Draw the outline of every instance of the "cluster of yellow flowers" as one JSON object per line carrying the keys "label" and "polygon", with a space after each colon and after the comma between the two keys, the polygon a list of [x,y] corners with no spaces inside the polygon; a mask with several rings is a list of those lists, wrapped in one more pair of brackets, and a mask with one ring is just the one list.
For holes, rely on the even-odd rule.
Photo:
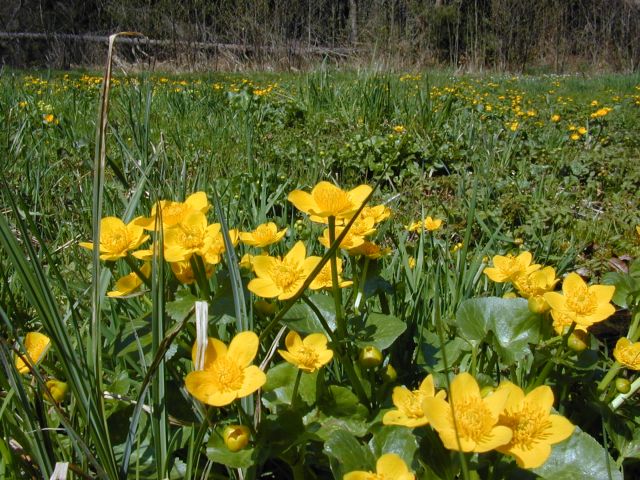
{"label": "cluster of yellow flowers", "polygon": [[510,255],[504,256],[496,255],[493,259],[493,267],[486,268],[484,272],[491,280],[498,283],[511,282],[521,296],[528,299],[530,309],[537,313],[544,313],[550,310],[554,328],[558,334],[561,334],[574,323],[577,330],[586,331],[593,324],[604,320],[614,313],[615,309],[610,302],[616,287],[609,285],[596,285],[588,286],[577,273],[571,273],[566,276],[562,284],[562,293],[554,292],[555,287],[559,280],[553,267],[548,266],[543,268],[540,264],[532,264],[533,258],[531,252],[523,252],[517,256]]}
{"label": "cluster of yellow flowers", "polygon": [[394,387],[392,399],[396,409],[388,411],[383,418],[384,425],[399,425],[412,428],[430,425],[437,431],[445,447],[451,450],[480,453],[495,450],[514,457],[521,468],[535,468],[543,464],[551,453],[551,445],[562,441],[572,434],[574,427],[566,418],[550,413],[554,400],[553,391],[547,386],[540,386],[525,395],[524,391],[513,383],[505,381],[487,395],[483,396],[476,380],[467,372],[458,375],[451,381],[449,402],[445,401],[447,393],[443,390],[436,392],[433,378],[430,374],[423,381],[418,390],[411,391],[404,387]]}

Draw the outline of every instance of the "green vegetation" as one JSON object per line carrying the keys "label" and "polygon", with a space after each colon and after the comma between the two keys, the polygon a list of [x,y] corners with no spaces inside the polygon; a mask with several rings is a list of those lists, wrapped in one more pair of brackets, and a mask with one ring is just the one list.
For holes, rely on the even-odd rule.
{"label": "green vegetation", "polygon": [[[389,467],[395,452],[418,478],[591,478],[620,478],[637,473],[639,404],[631,395],[640,387],[633,345],[614,359],[611,352],[621,336],[637,342],[640,330],[640,246],[640,160],[640,79],[630,76],[546,76],[540,77],[361,74],[320,71],[304,75],[116,76],[112,83],[105,152],[95,145],[101,78],[91,74],[2,72],[0,79],[0,361],[4,374],[0,376],[0,477],[49,476],[57,461],[70,461],[72,475],[105,478],[325,478]],[[415,391],[429,374],[434,391],[469,392],[478,405],[539,390],[549,385],[557,412],[578,427],[552,446],[552,460],[536,467],[499,445],[487,453],[475,443],[461,454],[428,412],[449,407],[442,397],[420,405],[429,423],[409,427],[382,421],[398,405],[391,394],[402,384]],[[210,209],[202,209],[218,236],[204,241],[210,249],[185,257],[193,282],[186,286],[172,264],[186,254],[169,228],[145,231],[154,239],[144,280],[123,299],[104,295],[123,286],[115,280],[145,267],[129,250],[120,258],[100,259],[78,243],[91,241],[98,228],[117,237],[100,219],[111,216],[127,222],[150,215],[157,200],[182,202],[198,191],[205,192]],[[267,375],[261,391],[217,407],[201,391],[191,357],[197,335],[194,301],[208,302],[204,332],[228,345],[243,331],[251,330],[260,338],[252,359]],[[273,258],[304,246],[315,274],[299,274],[307,287],[323,265],[343,263],[342,277],[354,282],[339,289],[339,274],[326,276],[331,288],[275,297],[241,257],[261,253],[237,236],[271,220],[288,232],[270,252]],[[325,180],[350,190],[363,183],[374,188],[367,204],[390,207],[392,218],[375,220],[377,254],[348,252],[332,242],[341,236],[340,210],[326,216],[326,225],[310,221],[304,194]],[[38,330],[52,339],[50,351],[32,371],[14,368],[16,352],[29,351],[26,333]],[[533,274],[532,262],[555,268],[543,291],[563,288],[563,295],[532,293],[547,280],[500,275],[500,255],[524,259],[517,273]],[[334,357],[316,365],[291,346],[301,337],[286,336],[284,325],[304,338],[316,332],[325,335]],[[619,311],[606,319],[582,312],[566,320],[554,315],[592,295],[600,313],[611,300]],[[45,383],[55,378],[70,385],[66,395]],[[593,290],[584,290],[575,273],[556,281],[569,272],[579,272]],[[247,346],[231,350],[245,359],[253,352]],[[444,222],[421,226],[427,215]],[[103,172],[95,163],[106,152]]]}

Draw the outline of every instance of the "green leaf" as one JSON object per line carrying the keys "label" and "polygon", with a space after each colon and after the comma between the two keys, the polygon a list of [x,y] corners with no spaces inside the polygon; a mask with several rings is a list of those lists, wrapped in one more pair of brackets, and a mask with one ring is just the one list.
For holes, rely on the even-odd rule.
{"label": "green leaf", "polygon": [[[306,303],[300,303],[293,306],[283,317],[283,322],[293,330],[303,334],[318,333],[323,333],[327,334],[316,314]],[[309,299],[319,311],[326,321],[329,327],[335,331],[336,326],[335,321],[335,308],[333,299],[327,295],[317,294],[309,296]]]}
{"label": "green leaf", "polygon": [[540,340],[541,316],[531,312],[526,299],[505,299],[493,297],[471,299],[462,302],[456,315],[455,324],[463,338],[476,347],[484,342],[490,343],[500,357],[503,364],[512,365],[530,354],[529,344],[535,344]]}
{"label": "green leaf", "polygon": [[604,275],[602,283],[608,285],[615,285],[615,291],[611,301],[622,308],[628,308],[629,295],[637,293],[640,288],[640,281],[628,274],[624,274],[616,272],[609,272]]}
{"label": "green leaf", "polygon": [[563,442],[552,446],[552,453],[545,463],[540,467],[531,471],[544,479],[553,480],[596,479],[603,479],[622,480],[622,476],[619,470],[615,468],[615,463],[603,447],[591,436],[577,428],[570,438]]}
{"label": "green leaf", "polygon": [[364,325],[357,329],[356,336],[356,344],[361,347],[372,345],[381,350],[385,349],[391,346],[396,339],[406,330],[406,324],[395,316],[378,313],[370,313],[366,319]]}
{"label": "green leaf", "polygon": [[318,399],[318,408],[314,410],[303,419],[308,426],[314,425],[316,427],[315,434],[324,440],[328,439],[335,431],[344,430],[355,436],[363,436],[368,431],[368,424],[366,420],[368,415],[368,410],[364,405],[360,404],[355,394],[349,388],[333,385],[328,387],[324,395]]}
{"label": "green leaf", "polygon": [[[277,405],[290,405],[292,398],[293,388],[298,369],[286,361],[271,368],[267,372],[267,381],[263,388],[263,400],[267,406],[272,409]],[[314,405],[316,398],[316,383],[318,372],[312,373],[303,373],[300,382],[298,393],[303,401],[309,405]]]}
{"label": "green leaf", "polygon": [[248,447],[237,452],[231,452],[225,444],[220,432],[214,431],[210,437],[206,451],[207,458],[213,462],[222,464],[232,468],[247,468],[254,464],[254,456],[255,450]]}
{"label": "green leaf", "polygon": [[176,291],[176,295],[175,300],[165,304],[165,308],[166,312],[174,321],[179,322],[183,321],[189,314],[194,307],[194,305],[197,299],[187,288]]}
{"label": "green leaf", "polygon": [[397,453],[411,469],[415,453],[418,447],[417,441],[410,428],[399,426],[381,426],[373,431],[373,436],[369,443],[371,449],[375,458],[378,458],[384,454],[389,453]]}
{"label": "green leaf", "polygon": [[324,447],[324,453],[329,457],[331,469],[336,479],[342,479],[346,473],[354,471],[375,471],[375,459],[369,449],[360,444],[354,436],[347,432],[339,430],[333,432],[326,441]]}

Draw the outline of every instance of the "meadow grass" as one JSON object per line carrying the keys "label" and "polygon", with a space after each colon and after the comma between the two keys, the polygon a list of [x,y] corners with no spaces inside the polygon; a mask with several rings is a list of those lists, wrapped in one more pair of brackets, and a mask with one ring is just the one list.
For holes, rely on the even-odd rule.
{"label": "meadow grass", "polygon": [[[633,472],[636,404],[615,398],[623,407],[622,417],[610,406],[616,393],[605,380],[611,365],[612,336],[638,337],[637,268],[627,266],[640,252],[638,232],[640,168],[636,130],[640,120],[640,82],[637,76],[452,76],[442,72],[415,74],[345,73],[322,70],[308,74],[204,75],[123,74],[113,76],[104,151],[95,146],[102,77],[90,72],[25,72],[4,70],[0,79],[0,158],[2,163],[0,293],[3,368],[8,376],[0,382],[1,475],[50,476],[57,460],[71,461],[73,475],[107,478],[204,478],[211,476],[302,478],[339,476],[352,470],[375,469],[373,460],[397,443],[408,466],[428,478],[509,477],[515,464],[447,452],[432,429],[416,433],[382,425],[379,416],[390,407],[393,384],[415,386],[431,372],[439,388],[451,388],[453,372],[470,371],[484,387],[506,378],[528,390],[543,384],[553,385],[558,410],[582,429],[556,454],[563,473],[619,476],[621,467]],[[370,204],[385,203],[394,213],[391,221],[378,227],[377,240],[388,252],[382,259],[356,257],[345,266],[344,276],[355,281],[351,293],[297,295],[274,314],[263,311],[247,287],[249,276],[237,266],[248,247],[233,248],[233,228],[246,232],[270,220],[289,231],[275,253],[283,255],[299,240],[330,264],[339,248],[324,250],[317,239],[323,229],[308,221],[286,198],[293,189],[307,190],[325,179],[345,187],[376,184]],[[101,217],[114,216],[127,222],[148,214],[158,199],[182,201],[197,190],[206,192],[226,247],[215,276],[181,288],[162,257],[154,257],[147,294],[119,300],[104,297],[116,279],[130,272],[131,262],[102,262],[77,243],[91,240]],[[574,327],[558,336],[522,303],[493,298],[515,290],[509,283],[493,283],[483,272],[494,256],[528,251],[559,275],[577,270],[594,285],[613,268],[622,272],[608,282],[626,285],[614,300],[627,320],[616,333],[590,335],[585,354],[567,348]],[[236,332],[252,330],[261,336],[260,356],[269,365],[263,399],[248,396],[229,409],[210,408],[191,397],[183,385],[196,335],[193,304],[198,299],[209,301],[209,334],[228,343]],[[282,324],[304,333],[322,331],[329,335],[337,362],[312,379],[267,356]],[[25,332],[43,329],[52,339],[53,357],[27,381],[12,366],[15,350],[24,351]],[[225,450],[218,427],[231,421],[254,426],[254,447],[235,454]],[[374,370],[351,365],[369,342],[384,353],[384,362]],[[61,376],[72,388],[64,403],[50,402],[45,382]],[[602,460],[573,470],[562,463],[562,455],[572,448]],[[407,232],[406,225],[427,216],[445,220],[436,231]],[[561,471],[541,468],[535,474],[550,479]],[[396,381],[386,377],[389,364],[399,373]],[[518,328],[499,322],[512,316]],[[423,454],[435,448],[441,459]],[[104,169],[94,164],[103,153]],[[585,387],[599,381],[603,389]],[[596,410],[603,421],[592,421]]]}

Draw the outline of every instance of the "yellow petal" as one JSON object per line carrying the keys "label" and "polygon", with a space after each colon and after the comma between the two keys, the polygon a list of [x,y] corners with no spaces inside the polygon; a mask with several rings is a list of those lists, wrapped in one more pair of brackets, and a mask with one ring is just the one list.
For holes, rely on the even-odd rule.
{"label": "yellow petal", "polygon": [[440,432],[453,428],[451,407],[444,399],[436,397],[427,397],[423,402],[423,409],[425,415],[434,429]]}
{"label": "yellow petal", "polygon": [[419,390],[423,392],[429,397],[433,397],[435,394],[435,389],[433,376],[430,373],[421,383],[419,389]]}
{"label": "yellow petal", "polygon": [[551,453],[551,448],[549,444],[545,443],[538,443],[529,448],[523,448],[515,447],[509,450],[508,453],[515,457],[517,463],[520,468],[529,469],[536,468],[544,464],[550,455]]}
{"label": "yellow petal", "polygon": [[353,203],[356,210],[359,208],[369,195],[373,189],[369,186],[363,184],[349,191],[348,195],[350,199]]}
{"label": "yellow petal", "polygon": [[508,381],[502,381],[497,390],[501,390],[503,389],[508,391],[508,396],[507,401],[505,404],[505,408],[514,408],[518,406],[522,401],[525,397],[524,391],[518,386]]}
{"label": "yellow petal", "polygon": [[454,402],[467,396],[480,397],[480,390],[477,382],[473,376],[466,372],[463,372],[456,376],[451,383],[451,392],[450,397]]}
{"label": "yellow petal", "polygon": [[343,480],[370,480],[374,478],[372,473],[371,472],[359,471],[354,471],[348,473],[344,475]]}
{"label": "yellow petal", "polygon": [[302,340],[299,334],[294,331],[290,331],[287,335],[285,339],[285,345],[289,351],[293,351],[303,344]]}
{"label": "yellow petal", "polygon": [[[204,370],[208,369],[216,360],[227,355],[227,346],[223,342],[218,339],[209,336],[205,354],[205,359],[203,367]],[[197,343],[194,342],[192,349],[192,361],[195,366],[196,361],[197,349]]]}
{"label": "yellow petal", "polygon": [[577,273],[571,273],[566,276],[563,282],[562,288],[563,292],[566,296],[573,296],[574,292],[582,290],[587,288],[586,283],[582,279]]}
{"label": "yellow petal", "polygon": [[289,263],[296,264],[302,264],[305,258],[306,252],[306,247],[302,241],[298,241],[292,248],[285,256],[283,260]]}
{"label": "yellow petal", "polygon": [[397,478],[402,475],[406,474],[408,470],[407,466],[400,456],[394,453],[388,453],[383,455],[377,460],[376,465],[377,473],[385,477],[393,478]]}
{"label": "yellow petal", "polygon": [[328,339],[324,334],[320,333],[313,333],[304,338],[303,343],[306,346],[311,347],[318,351],[325,350],[327,345]]}
{"label": "yellow petal", "polygon": [[239,366],[244,367],[251,364],[257,353],[259,346],[259,340],[257,335],[252,331],[245,331],[237,334],[232,340],[228,349],[227,356],[239,365]]}
{"label": "yellow petal", "polygon": [[303,212],[308,214],[313,209],[317,208],[316,204],[311,194],[300,190],[293,190],[287,197],[290,202],[299,210]]}
{"label": "yellow petal", "polygon": [[561,442],[570,437],[575,429],[575,426],[566,418],[560,415],[550,415],[549,420],[551,423],[551,427],[545,431],[545,442],[552,444]]}
{"label": "yellow petal", "polygon": [[475,451],[476,446],[476,442],[470,438],[458,436],[455,430],[451,429],[446,429],[448,430],[437,431],[446,449],[457,451],[470,452]]}
{"label": "yellow petal", "polygon": [[215,381],[211,373],[206,370],[190,372],[185,379],[185,386],[189,393],[202,402],[214,406],[224,406],[229,404],[237,398],[237,392],[233,391],[222,392],[217,389]]}
{"label": "yellow petal", "polygon": [[274,284],[270,279],[264,278],[256,278],[251,280],[248,284],[248,289],[256,295],[265,298],[273,298],[278,297],[281,293],[281,289]]}
{"label": "yellow petal", "polygon": [[477,444],[474,451],[480,453],[492,450],[502,445],[506,445],[511,441],[513,434],[512,430],[505,426],[497,426],[492,429],[490,434],[483,437]]}
{"label": "yellow petal", "polygon": [[554,401],[554,397],[553,392],[550,387],[544,385],[536,388],[527,394],[526,401],[538,407],[542,410],[546,412],[550,410],[553,405]]}
{"label": "yellow petal", "polygon": [[265,373],[256,366],[252,365],[246,368],[245,368],[243,373],[244,375],[242,385],[237,394],[238,397],[244,397],[256,391],[263,386],[266,382],[266,377]]}
{"label": "yellow petal", "polygon": [[194,210],[200,211],[205,214],[209,207],[208,200],[205,192],[200,191],[194,193],[187,198],[184,203]]}
{"label": "yellow petal", "polygon": [[507,389],[496,389],[495,391],[483,399],[484,404],[488,408],[495,419],[497,420],[498,416],[503,412],[510,393]]}
{"label": "yellow petal", "polygon": [[252,257],[252,264],[254,271],[258,277],[266,278],[270,278],[272,268],[277,264],[277,259],[273,257],[265,255],[260,255]]}

